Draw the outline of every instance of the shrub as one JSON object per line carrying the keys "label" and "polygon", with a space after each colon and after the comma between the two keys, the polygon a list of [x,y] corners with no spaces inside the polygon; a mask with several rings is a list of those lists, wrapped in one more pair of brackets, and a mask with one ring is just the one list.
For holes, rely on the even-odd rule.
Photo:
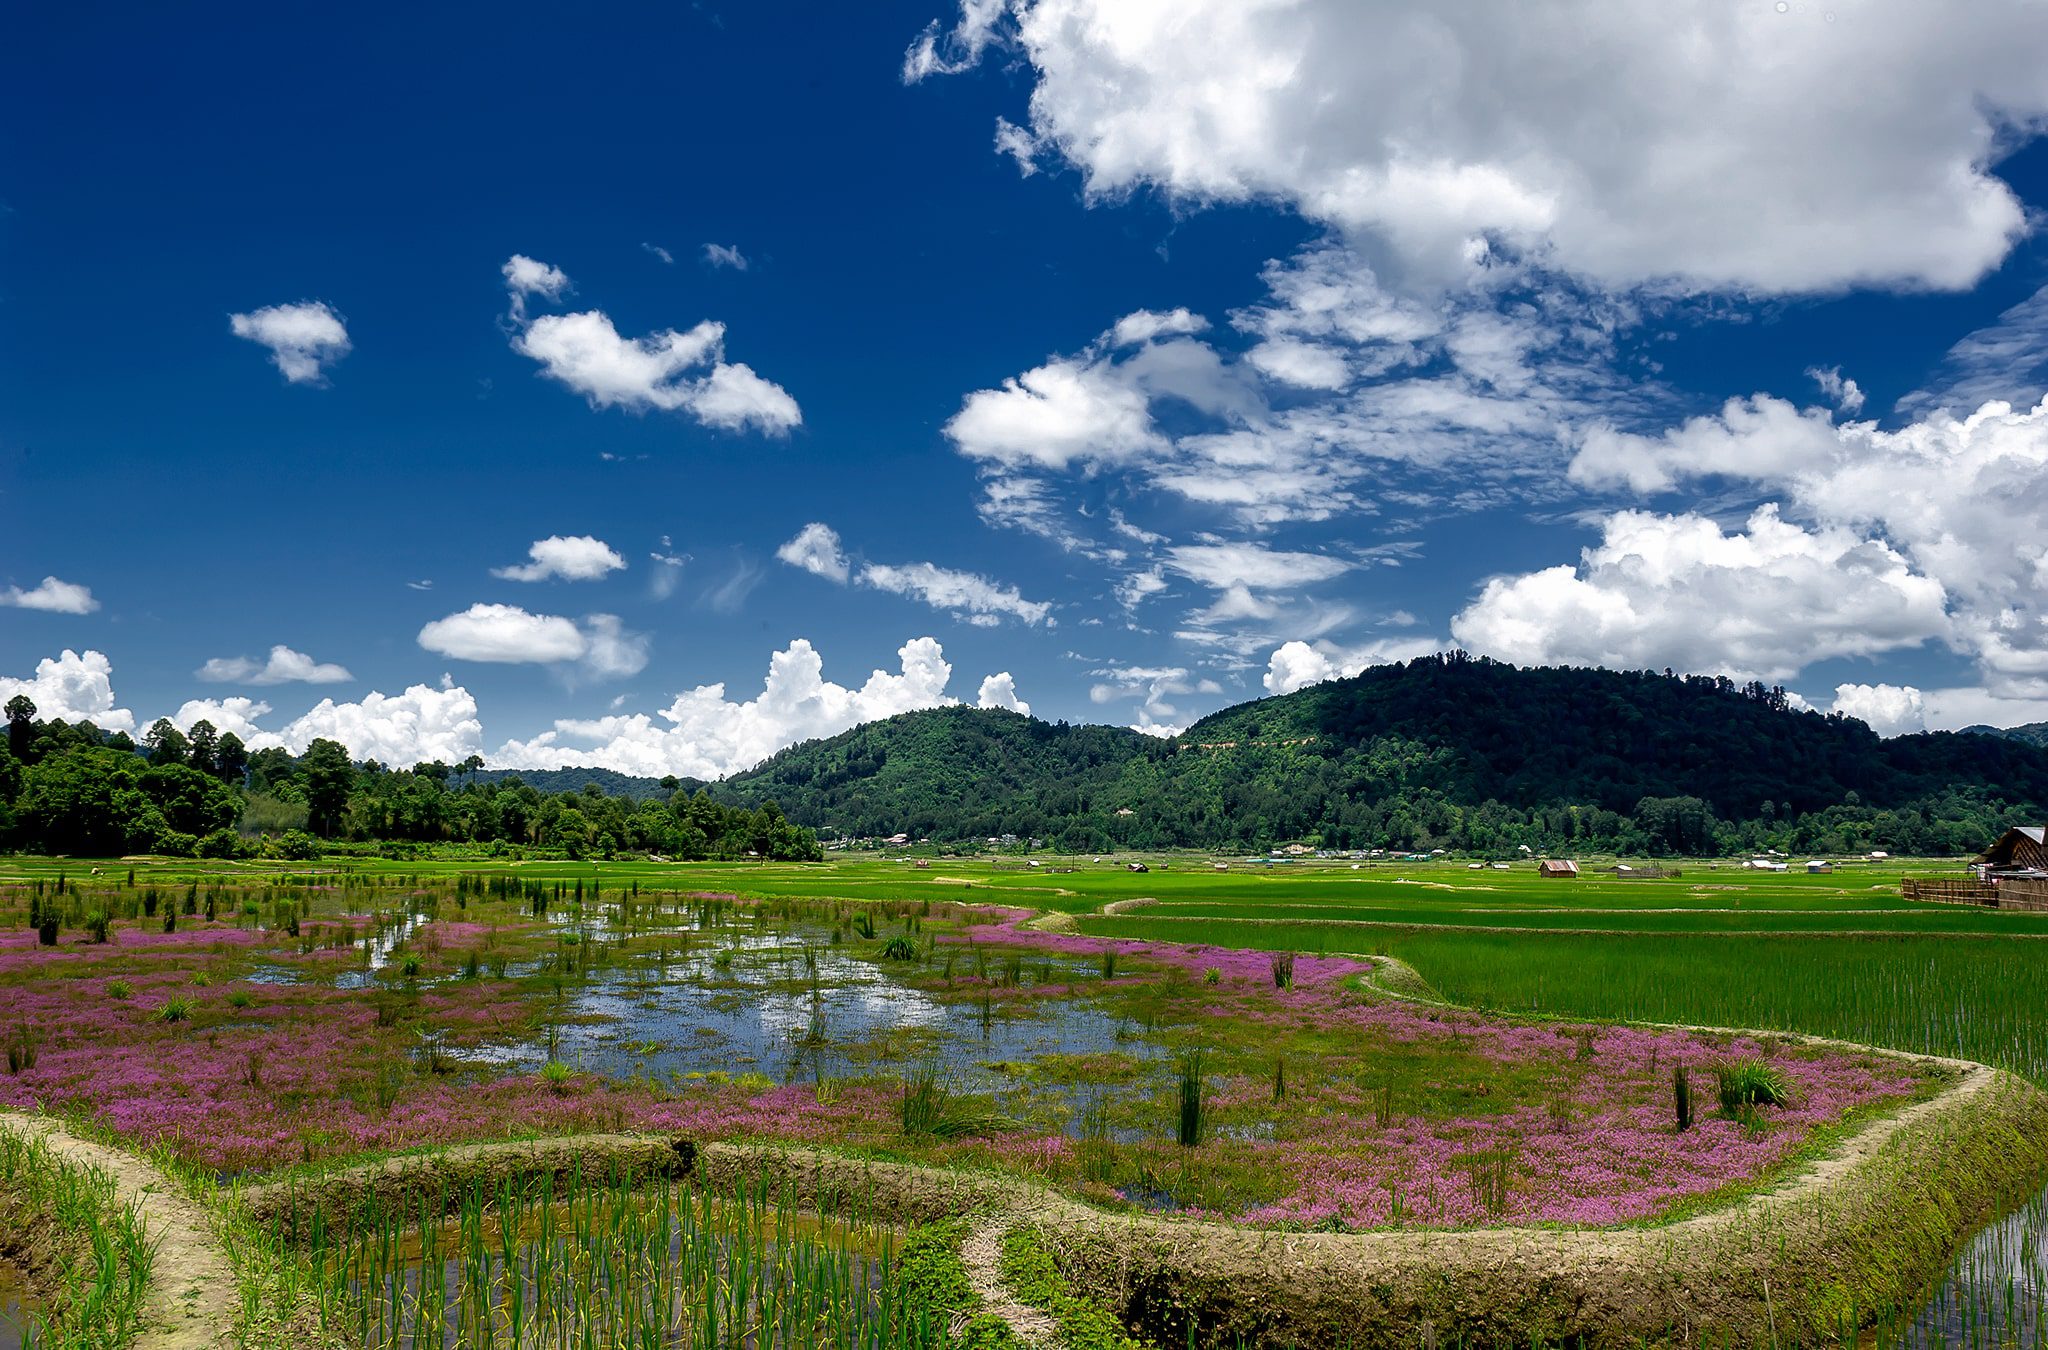
{"label": "shrub", "polygon": [[320,845],[317,839],[302,830],[291,829],[276,838],[274,849],[277,856],[287,860],[311,860],[320,857]]}
{"label": "shrub", "polygon": [[198,840],[196,850],[198,856],[213,859],[235,859],[247,856],[253,851],[235,830],[224,827],[213,831]]}
{"label": "shrub", "polygon": [[53,946],[57,945],[59,930],[59,920],[53,915],[44,915],[37,926],[39,942],[43,946]]}

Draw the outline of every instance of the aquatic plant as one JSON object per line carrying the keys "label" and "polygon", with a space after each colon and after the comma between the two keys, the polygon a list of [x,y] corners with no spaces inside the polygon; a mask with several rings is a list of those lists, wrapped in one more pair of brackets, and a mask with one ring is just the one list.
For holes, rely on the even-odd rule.
{"label": "aquatic plant", "polygon": [[919,958],[919,950],[914,940],[906,936],[899,935],[889,939],[880,950],[880,956],[884,959],[899,961],[913,961]]}
{"label": "aquatic plant", "polygon": [[912,1138],[951,1139],[974,1135],[989,1135],[1014,1127],[1015,1123],[1006,1117],[980,1109],[955,1095],[942,1078],[936,1063],[926,1063],[903,1078],[899,1117],[902,1134]]}
{"label": "aquatic plant", "polygon": [[1295,954],[1291,952],[1279,952],[1273,954],[1270,961],[1270,969],[1274,988],[1285,990],[1293,988],[1295,971]]}
{"label": "aquatic plant", "polygon": [[1190,1148],[1198,1146],[1202,1141],[1204,1129],[1204,1052],[1200,1047],[1184,1051],[1179,1060],[1179,1106],[1177,1140],[1182,1147]]}
{"label": "aquatic plant", "polygon": [[189,1020],[193,1007],[192,999],[181,996],[172,996],[159,1006],[155,1014],[158,1020],[167,1023],[179,1023]]}
{"label": "aquatic plant", "polygon": [[1694,1118],[1692,1096],[1688,1074],[1684,1065],[1680,1064],[1673,1068],[1673,1084],[1674,1104],[1677,1130],[1683,1132],[1691,1128]]}

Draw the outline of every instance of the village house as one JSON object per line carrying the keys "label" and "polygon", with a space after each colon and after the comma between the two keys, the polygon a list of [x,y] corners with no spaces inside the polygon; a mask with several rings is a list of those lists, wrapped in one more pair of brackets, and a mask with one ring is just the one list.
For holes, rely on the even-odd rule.
{"label": "village house", "polygon": [[1563,859],[1544,859],[1539,863],[1538,872],[1541,877],[1563,879],[1576,879],[1579,874],[1579,866],[1575,860]]}

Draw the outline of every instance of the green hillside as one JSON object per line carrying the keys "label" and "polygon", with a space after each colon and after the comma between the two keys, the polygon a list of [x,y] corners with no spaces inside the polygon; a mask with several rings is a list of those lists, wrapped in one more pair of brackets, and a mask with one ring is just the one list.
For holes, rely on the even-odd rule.
{"label": "green hillside", "polygon": [[1301,838],[1336,847],[1445,847],[1507,853],[1519,846],[1684,854],[1776,846],[1799,850],[1872,848],[1943,853],[1973,850],[2000,826],[2048,801],[2048,753],[2013,739],[1934,733],[1882,741],[1861,722],[1794,709],[1782,691],[1710,678],[1559,668],[1530,670],[1455,655],[1425,658],[1221,711],[1167,742],[1122,729],[1047,724],[1011,714],[956,707],[908,714],[792,748],[711,791],[741,805],[777,800],[793,821],[829,832],[968,840],[1010,834],[1060,841],[1071,847],[1258,847]]}

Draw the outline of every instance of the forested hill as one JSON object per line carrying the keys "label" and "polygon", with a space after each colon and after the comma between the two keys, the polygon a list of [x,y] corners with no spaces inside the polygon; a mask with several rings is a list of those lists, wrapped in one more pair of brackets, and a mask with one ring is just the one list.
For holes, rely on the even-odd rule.
{"label": "forested hill", "polygon": [[595,784],[606,796],[630,798],[635,801],[666,800],[676,788],[692,794],[705,785],[697,779],[664,780],[660,778],[631,775],[601,768],[572,767],[549,770],[479,770],[470,776],[477,783],[492,783],[514,778],[544,794],[582,791],[587,784]]}
{"label": "forested hill", "polygon": [[943,839],[971,839],[1007,833],[1047,837],[1093,816],[1097,797],[1114,784],[1142,782],[1148,765],[1163,769],[1175,755],[1172,744],[1124,728],[1049,723],[1010,712],[953,706],[910,713],[859,726],[838,736],[790,747],[751,771],[734,776],[709,789],[720,800],[755,806],[768,801],[801,803],[784,811],[833,833],[886,836],[898,832]]}
{"label": "forested hill", "polygon": [[1455,655],[1419,659],[1219,712],[1169,742],[1114,728],[1052,725],[1004,713],[954,708],[907,714],[792,749],[711,791],[743,805],[774,798],[794,821],[828,832],[963,840],[1012,833],[1086,849],[1125,846],[1255,847],[1301,838],[1339,847],[1574,848],[1680,853],[1760,848],[1969,852],[2017,816],[2036,816],[2048,798],[2048,752],[2015,740],[1937,732],[1882,741],[1861,722],[1794,709],[1782,691],[1710,678],[1558,668],[1528,670]]}

